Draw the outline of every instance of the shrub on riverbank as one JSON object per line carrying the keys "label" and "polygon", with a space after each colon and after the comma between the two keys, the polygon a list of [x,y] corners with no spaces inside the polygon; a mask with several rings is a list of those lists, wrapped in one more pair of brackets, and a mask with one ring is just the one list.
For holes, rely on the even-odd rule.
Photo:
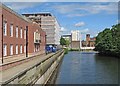
{"label": "shrub on riverbank", "polygon": [[68,54],[68,48],[64,48],[65,54]]}
{"label": "shrub on riverbank", "polygon": [[112,26],[111,30],[110,28],[106,28],[104,31],[100,32],[96,38],[95,50],[97,51],[101,54],[110,55],[120,57],[120,24],[119,24]]}
{"label": "shrub on riverbank", "polygon": [[68,51],[79,51],[79,49],[71,49]]}

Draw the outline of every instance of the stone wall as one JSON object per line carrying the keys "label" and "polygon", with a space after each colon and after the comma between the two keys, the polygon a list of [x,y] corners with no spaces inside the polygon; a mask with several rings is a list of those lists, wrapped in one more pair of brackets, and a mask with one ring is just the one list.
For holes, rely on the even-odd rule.
{"label": "stone wall", "polygon": [[60,63],[61,62],[64,55],[64,50],[61,50],[52,56],[42,61],[35,65],[34,65],[30,68],[20,73],[16,76],[7,81],[3,83],[3,86],[5,85],[12,84],[22,84],[26,85],[30,84],[32,85],[37,84],[41,84],[43,85],[47,83],[47,82],[50,78],[53,73],[56,69],[57,67]]}

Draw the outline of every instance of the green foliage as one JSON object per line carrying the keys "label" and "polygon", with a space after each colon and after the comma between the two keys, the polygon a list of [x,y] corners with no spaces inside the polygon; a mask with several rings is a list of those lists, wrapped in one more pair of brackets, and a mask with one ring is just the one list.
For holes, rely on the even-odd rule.
{"label": "green foliage", "polygon": [[66,45],[66,40],[65,39],[61,37],[60,41],[60,45],[63,45],[61,46]]}
{"label": "green foliage", "polygon": [[62,37],[61,36],[60,43],[62,46],[65,45],[68,47],[70,43],[70,41],[66,39],[65,39]]}
{"label": "green foliage", "polygon": [[119,24],[112,26],[111,30],[110,28],[106,28],[104,31],[100,32],[96,38],[96,41],[95,50],[101,52],[99,53],[104,54],[116,56],[120,57],[120,24]]}
{"label": "green foliage", "polygon": [[68,48],[64,48],[65,54],[68,54]]}
{"label": "green foliage", "polygon": [[79,49],[72,49],[72,48],[68,51],[79,51]]}

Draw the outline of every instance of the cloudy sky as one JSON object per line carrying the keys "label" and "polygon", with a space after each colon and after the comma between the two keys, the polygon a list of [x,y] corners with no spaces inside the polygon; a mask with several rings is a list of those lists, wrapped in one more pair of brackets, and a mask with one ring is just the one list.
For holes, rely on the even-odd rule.
{"label": "cloudy sky", "polygon": [[[90,33],[92,37],[93,36],[97,35],[97,33],[101,31],[105,28],[110,27],[115,24],[117,24],[118,18],[118,3],[116,2],[112,2],[113,1],[111,0],[97,0],[101,2],[8,2],[4,3],[4,4],[21,14],[26,13],[32,13],[47,12],[51,12],[57,19],[59,23],[62,28],[63,34],[69,34],[71,30],[79,30],[83,33],[83,39],[86,33]],[[111,1],[111,2],[103,2],[105,1]],[[118,0],[113,0],[116,1]]]}

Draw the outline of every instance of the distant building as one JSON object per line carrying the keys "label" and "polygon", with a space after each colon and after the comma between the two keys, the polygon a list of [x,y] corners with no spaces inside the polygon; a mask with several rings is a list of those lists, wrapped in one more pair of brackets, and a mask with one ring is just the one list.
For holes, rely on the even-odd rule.
{"label": "distant building", "polygon": [[82,47],[95,47],[95,42],[96,38],[95,37],[91,38],[90,39],[90,34],[86,34],[86,41],[82,40],[81,43],[82,41]]}
{"label": "distant building", "polygon": [[73,41],[80,41],[80,31],[78,30],[75,30],[71,31],[72,42]]}
{"label": "distant building", "polygon": [[23,15],[31,20],[36,23],[39,24],[40,27],[45,31],[47,36],[46,37],[46,44],[49,45],[60,45],[60,36],[61,38],[60,32],[61,28],[60,30],[60,26],[56,19],[51,13],[47,12],[43,13],[39,13],[31,14],[23,14]]}
{"label": "distant building", "polygon": [[71,31],[71,37],[72,39],[71,44],[71,48],[74,49],[80,49],[80,31],[78,30],[75,30]]}

